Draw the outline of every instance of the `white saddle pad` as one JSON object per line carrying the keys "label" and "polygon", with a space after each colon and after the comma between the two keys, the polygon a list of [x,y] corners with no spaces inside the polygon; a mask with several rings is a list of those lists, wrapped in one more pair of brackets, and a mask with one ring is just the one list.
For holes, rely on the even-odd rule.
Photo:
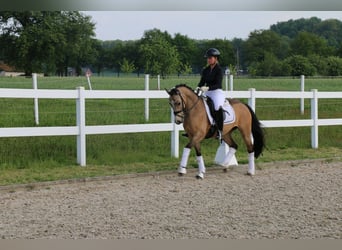
{"label": "white saddle pad", "polygon": [[[229,100],[226,100],[223,106],[224,114],[225,117],[224,124],[229,124],[234,122],[235,120],[235,114],[234,110],[228,101]],[[215,122],[211,114],[210,113],[209,107],[206,101],[206,99],[204,102],[207,115],[209,120],[212,126],[213,125],[215,124]]]}

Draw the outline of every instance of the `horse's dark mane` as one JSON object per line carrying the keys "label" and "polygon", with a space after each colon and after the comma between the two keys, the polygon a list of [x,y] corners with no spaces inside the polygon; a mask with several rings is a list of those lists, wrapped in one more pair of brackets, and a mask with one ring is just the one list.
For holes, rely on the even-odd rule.
{"label": "horse's dark mane", "polygon": [[171,89],[170,89],[169,93],[171,96],[174,95],[179,94],[178,89],[180,87],[184,87],[192,91],[193,92],[194,90],[190,87],[185,84],[179,84],[177,85]]}
{"label": "horse's dark mane", "polygon": [[193,89],[185,84],[179,84],[177,85],[173,88],[184,87],[185,87],[192,91],[193,91]]}
{"label": "horse's dark mane", "polygon": [[192,92],[194,92],[194,90],[190,87],[187,85],[183,83],[179,84],[178,84],[175,86],[170,90],[170,94],[173,95],[178,94],[178,88],[182,87],[186,88]]}

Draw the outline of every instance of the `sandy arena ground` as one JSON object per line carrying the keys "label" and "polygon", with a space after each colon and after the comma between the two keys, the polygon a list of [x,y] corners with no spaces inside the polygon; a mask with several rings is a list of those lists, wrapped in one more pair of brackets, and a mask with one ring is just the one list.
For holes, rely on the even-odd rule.
{"label": "sandy arena ground", "polygon": [[178,177],[175,172],[146,174],[93,179],[81,181],[37,184],[21,186],[0,187],[0,238],[5,239],[105,239],[211,239],[219,238],[238,239],[289,239],[342,238],[342,162],[336,160],[329,162],[318,160],[314,161],[299,161],[263,164],[254,177],[244,175],[247,169],[246,164],[232,168],[225,174],[217,167],[208,168],[204,181],[195,179],[196,169],[191,169],[185,177]]}

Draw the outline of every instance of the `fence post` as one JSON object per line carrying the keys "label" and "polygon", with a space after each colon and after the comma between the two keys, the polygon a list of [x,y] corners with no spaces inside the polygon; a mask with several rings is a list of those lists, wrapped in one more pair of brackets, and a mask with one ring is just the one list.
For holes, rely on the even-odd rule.
{"label": "fence post", "polygon": [[157,78],[157,89],[160,90],[160,75],[158,75]]}
{"label": "fence post", "polygon": [[312,89],[313,97],[311,100],[311,118],[313,122],[313,125],[311,129],[311,142],[312,148],[318,148],[318,106],[317,89]]}
{"label": "fence post", "polygon": [[[36,96],[34,99],[34,110],[35,124],[38,125],[39,125],[39,112],[38,99]],[[38,89],[37,84],[37,73],[33,73],[32,75],[33,83],[33,89],[36,90]]]}
{"label": "fence post", "polygon": [[227,94],[228,92],[228,75],[226,72],[225,77],[225,87]]}
{"label": "fence post", "polygon": [[233,74],[230,74],[229,77],[229,88],[232,93],[234,89],[233,77]]}
{"label": "fence post", "polygon": [[249,89],[250,93],[250,98],[248,100],[248,104],[252,109],[255,113],[255,107],[256,103],[255,92],[256,91],[255,88],[251,88]]}
{"label": "fence post", "polygon": [[[300,77],[300,89],[303,95],[305,88],[305,77],[306,76],[302,75]],[[301,98],[300,101],[300,110],[301,114],[304,114],[304,98]]]}
{"label": "fence post", "polygon": [[174,120],[174,116],[172,108],[171,111],[171,121],[173,128],[173,130],[171,132],[171,156],[177,158],[179,158],[179,131],[176,124]]}
{"label": "fence post", "polygon": [[[149,98],[145,98],[145,120],[148,121],[149,119]],[[149,75],[147,74],[145,74],[145,91],[149,91]]]}
{"label": "fence post", "polygon": [[77,122],[77,126],[79,130],[77,137],[77,163],[82,166],[86,166],[86,144],[85,123],[85,102],[84,91],[84,87],[77,87],[78,93],[78,97],[76,100],[76,110]]}

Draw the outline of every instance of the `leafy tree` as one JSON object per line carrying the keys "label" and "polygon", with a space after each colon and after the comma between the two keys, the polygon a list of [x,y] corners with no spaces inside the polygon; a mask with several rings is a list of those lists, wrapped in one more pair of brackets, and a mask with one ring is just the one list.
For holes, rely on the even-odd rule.
{"label": "leafy tree", "polygon": [[329,46],[331,46],[337,49],[339,45],[342,41],[342,23],[340,20],[334,19],[329,19],[321,22],[317,24],[315,28],[314,33],[326,39]]}
{"label": "leafy tree", "polygon": [[178,70],[179,73],[191,73],[192,69],[192,66],[195,58],[196,52],[196,45],[193,39],[188,38],[188,36],[182,35],[180,33],[176,33],[173,39],[172,38],[172,43],[178,51],[180,63],[179,65],[180,67]]}
{"label": "leafy tree", "polygon": [[230,76],[231,75],[235,75],[235,77],[238,73],[238,70],[236,66],[236,65],[230,64],[228,67]]}
{"label": "leafy tree", "polygon": [[126,41],[126,43],[124,45],[124,49],[125,53],[124,54],[124,58],[128,58],[126,59],[134,66],[134,70],[132,72],[137,70],[138,76],[142,68],[139,67],[138,60],[139,46],[139,42],[137,41]]}
{"label": "leafy tree", "polygon": [[93,35],[94,24],[90,22],[90,17],[85,16],[75,11],[21,11],[17,12],[0,12],[0,44],[8,45],[1,52],[4,60],[8,63],[24,70],[26,75],[30,75],[33,71],[37,72],[48,71],[44,73],[56,70],[62,74],[67,74],[67,67],[71,66],[79,69],[83,65],[93,61],[96,55],[92,49],[94,44]]}
{"label": "leafy tree", "polygon": [[276,54],[278,59],[280,59],[282,60],[289,56],[291,48],[290,47],[291,40],[287,37],[282,35],[280,43],[278,50]]}
{"label": "leafy tree", "polygon": [[[97,56],[93,46],[94,44],[94,39],[92,38],[94,35],[94,25],[91,21],[90,16],[86,16],[76,11],[61,11],[60,14],[60,18],[62,29],[62,33],[65,42],[63,46],[59,49],[59,53],[63,52],[62,60],[58,61],[59,69],[64,68],[64,75],[67,75],[67,66],[75,67],[78,75],[81,73],[81,66],[85,66],[88,64],[94,63]],[[58,22],[58,18],[56,21]]]}
{"label": "leafy tree", "polygon": [[104,45],[108,43],[98,40],[97,39],[94,43],[93,47],[96,52],[96,54],[97,56],[95,61],[94,61],[92,66],[95,68],[95,73],[96,71],[99,77],[101,73],[110,63],[110,49]]}
{"label": "leafy tree", "polygon": [[144,68],[145,72],[154,75],[160,74],[164,78],[167,74],[176,73],[179,68],[180,63],[179,56],[178,52],[175,46],[171,44],[169,35],[162,32],[156,29],[153,30],[145,31],[143,38],[142,37],[139,50],[140,54],[140,57],[143,61]]}
{"label": "leafy tree", "polygon": [[120,68],[123,73],[132,73],[135,69],[134,63],[130,62],[125,58],[123,58],[122,62],[120,64],[121,67]]}
{"label": "leafy tree", "polygon": [[291,19],[287,21],[283,22],[276,22],[278,23],[270,26],[270,30],[282,36],[286,36],[290,38],[294,38],[300,32],[305,31],[310,33],[314,33],[318,24],[322,22],[322,20],[316,17],[313,17],[308,19],[302,18],[295,20]]}
{"label": "leafy tree", "polygon": [[282,40],[280,36],[276,33],[272,31],[268,30],[258,30],[250,33],[248,40],[245,42],[244,47],[245,55],[246,53],[245,59],[248,64],[255,62],[262,61],[265,59],[265,55],[270,53],[274,55],[278,58],[281,58],[283,51],[281,50],[282,46]]}
{"label": "leafy tree", "polygon": [[342,57],[342,41],[338,46],[336,51],[335,54],[336,56],[341,57]]}
{"label": "leafy tree", "polygon": [[59,42],[63,42],[62,38],[56,30],[56,29],[60,28],[53,24],[48,23],[57,16],[55,12],[36,12],[27,11],[23,12],[1,12],[1,40],[3,44],[7,44],[3,52],[5,61],[12,65],[16,66],[17,68],[25,70],[26,75],[31,75],[32,71],[41,72],[42,64],[44,62],[46,68],[54,68],[50,65],[57,59],[58,55],[55,50]]}
{"label": "leafy tree", "polygon": [[300,32],[294,39],[291,43],[291,50],[292,54],[301,55],[305,56],[306,57],[313,54],[316,54],[324,56],[329,55],[331,52],[331,48],[328,47],[327,42],[324,38],[320,37],[319,36],[312,33],[306,32]]}
{"label": "leafy tree", "polygon": [[255,63],[254,67],[255,69],[255,74],[261,76],[280,76],[287,75],[289,71],[285,70],[288,72],[284,72],[285,69],[281,61],[274,56],[274,54],[270,53],[265,53],[265,55],[264,60]]}
{"label": "leafy tree", "polygon": [[138,75],[142,67],[139,60],[139,45],[140,41],[131,41],[114,40],[110,41],[105,41],[102,43],[106,53],[105,62],[106,68],[112,69],[116,71],[118,76],[120,75],[122,62],[123,58],[126,58],[128,62],[130,62],[138,72]]}
{"label": "leafy tree", "polygon": [[181,68],[182,68],[181,72],[180,70],[179,73],[184,74],[191,74],[192,72],[192,67],[188,64],[182,64]]}
{"label": "leafy tree", "polygon": [[124,58],[124,42],[122,41],[115,41],[115,45],[111,48],[109,53],[110,53],[109,59],[110,61],[108,66],[109,68],[113,68],[116,70],[118,78],[120,76],[120,72],[121,66],[122,58]]}

